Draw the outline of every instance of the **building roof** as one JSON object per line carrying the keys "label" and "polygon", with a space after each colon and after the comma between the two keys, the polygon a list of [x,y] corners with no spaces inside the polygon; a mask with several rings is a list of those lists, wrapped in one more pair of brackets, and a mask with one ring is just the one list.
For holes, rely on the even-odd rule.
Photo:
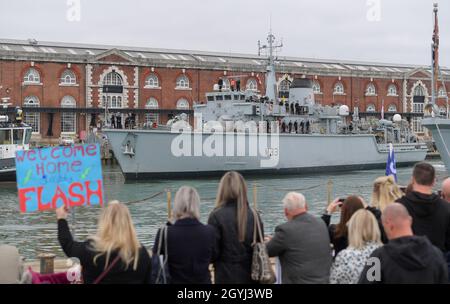
{"label": "building roof", "polygon": [[[229,68],[233,66],[244,66],[258,70],[265,71],[266,57],[248,54],[211,52],[203,51],[121,46],[53,42],[37,41],[33,39],[26,40],[0,39],[0,58],[41,58],[41,60],[58,61],[87,61],[92,60],[111,50],[116,50],[125,55],[136,64],[172,64],[176,66],[213,66],[217,68]],[[378,74],[397,76],[420,70],[430,73],[430,67],[426,66],[401,64],[383,63],[356,61],[304,58],[298,57],[278,56],[276,60],[279,72],[303,72],[312,70],[323,73],[338,74],[356,73],[377,75]],[[446,78],[450,76],[450,69],[442,67],[442,73]]]}

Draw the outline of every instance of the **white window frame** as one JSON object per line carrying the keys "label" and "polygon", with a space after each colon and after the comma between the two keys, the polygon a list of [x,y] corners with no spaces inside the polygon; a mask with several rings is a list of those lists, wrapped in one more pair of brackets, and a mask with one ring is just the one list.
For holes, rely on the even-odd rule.
{"label": "white window frame", "polygon": [[390,113],[394,113],[397,112],[397,106],[394,104],[390,104],[388,107],[387,111]]}
{"label": "white window frame", "polygon": [[[145,116],[145,123],[147,124],[151,121],[152,123],[156,123],[155,122],[159,125],[160,124],[160,120],[159,113],[146,113]],[[157,109],[159,108],[159,104],[157,99],[152,97],[148,99],[145,105],[145,108],[148,109]]]}
{"label": "white window frame", "polygon": [[254,92],[258,91],[258,84],[256,79],[255,78],[251,78],[247,80],[246,85],[246,90],[250,91],[254,91]]}
{"label": "white window frame", "polygon": [[189,78],[185,75],[181,75],[177,77],[176,82],[176,89],[185,90],[190,89],[190,83]]}
{"label": "white window frame", "polygon": [[[24,122],[32,127],[32,133],[35,134],[40,134],[40,114],[39,112],[35,113],[24,112]],[[27,107],[40,107],[40,103],[39,99],[35,96],[27,96],[24,100],[24,106]]]}
{"label": "white window frame", "polygon": [[396,85],[394,84],[390,84],[388,87],[388,91],[387,96],[398,96],[398,90]]}
{"label": "white window frame", "polygon": [[[333,94],[336,95],[345,95],[345,90],[344,86],[342,82],[338,82],[334,85]],[[338,89],[339,87],[339,91]]]}
{"label": "white window frame", "polygon": [[23,78],[23,84],[29,85],[32,84],[41,84],[41,76],[39,72],[35,69],[33,68],[29,68],[25,74]]}
{"label": "white window frame", "polygon": [[159,79],[157,75],[153,73],[151,74],[150,74],[146,77],[145,82],[144,88],[160,89],[161,88],[159,84]]}
{"label": "white window frame", "polygon": [[313,81],[313,87],[312,85],[313,93],[316,94],[322,94],[321,87],[320,83],[317,81]]}
{"label": "white window frame", "polygon": [[366,90],[365,95],[368,96],[376,96],[376,88],[374,84],[373,83],[369,83],[366,88]]}
{"label": "white window frame", "polygon": [[68,69],[61,74],[61,75],[59,84],[62,86],[72,86],[77,84],[76,80],[76,76],[74,72]]}
{"label": "white window frame", "polygon": [[124,86],[123,85],[123,81],[122,76],[118,73],[114,71],[112,71],[105,75],[105,76],[103,80],[103,85]]}
{"label": "white window frame", "polygon": [[[61,134],[76,134],[77,127],[77,123],[76,114],[75,112],[61,112]],[[75,108],[76,106],[76,102],[75,98],[69,95],[67,95],[62,98],[61,103],[61,108]],[[67,127],[65,126],[69,126],[69,130],[65,128]]]}
{"label": "white window frame", "polygon": [[370,103],[372,104],[368,104],[366,108],[366,112],[369,113],[374,113],[376,112],[376,108],[374,104]]}
{"label": "white window frame", "polygon": [[446,95],[447,97],[445,89],[441,86],[438,91],[438,97],[442,98],[443,96],[445,99]]}
{"label": "white window frame", "polygon": [[176,105],[176,109],[185,110],[189,109],[190,107],[189,102],[188,100],[184,98],[180,98],[179,100],[178,98]]}

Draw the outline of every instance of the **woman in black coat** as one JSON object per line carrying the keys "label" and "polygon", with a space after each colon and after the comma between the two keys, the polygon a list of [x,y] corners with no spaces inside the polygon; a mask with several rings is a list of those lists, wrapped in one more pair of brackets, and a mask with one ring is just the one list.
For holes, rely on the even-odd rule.
{"label": "woman in black coat", "polygon": [[[175,284],[211,284],[211,278],[209,269],[209,265],[212,258],[214,247],[215,230],[211,226],[202,224],[199,220],[200,216],[199,207],[200,199],[196,190],[191,187],[183,186],[177,192],[175,196],[174,203],[173,216],[175,220],[175,224],[168,226],[167,237],[167,253],[170,278],[170,283]],[[158,231],[153,249],[153,254],[157,254],[160,235],[160,231]],[[165,243],[162,242],[161,253],[164,253]]]}
{"label": "woman in black coat", "polygon": [[84,283],[90,284],[94,283],[111,284],[137,284],[150,283],[151,273],[151,261],[148,252],[145,247],[141,245],[137,239],[135,231],[128,208],[123,204],[116,201],[112,201],[103,210],[98,225],[98,229],[96,235],[83,242],[74,241],[69,229],[66,219],[68,211],[64,205],[56,210],[58,222],[58,239],[65,254],[69,257],[74,257],[78,258],[81,264]]}
{"label": "woman in black coat", "polygon": [[215,273],[215,284],[234,284],[257,283],[251,279],[252,248],[254,225],[254,221],[253,214],[248,204],[247,195],[247,187],[244,179],[238,172],[228,172],[221,179],[216,200],[216,207],[211,213],[209,217],[208,224],[214,226],[216,234],[215,253],[212,260],[214,265]]}

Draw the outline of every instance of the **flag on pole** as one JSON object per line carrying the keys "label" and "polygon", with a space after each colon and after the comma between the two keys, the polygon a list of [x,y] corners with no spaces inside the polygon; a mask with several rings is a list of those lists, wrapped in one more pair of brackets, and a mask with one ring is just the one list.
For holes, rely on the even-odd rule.
{"label": "flag on pole", "polygon": [[393,146],[391,142],[389,145],[389,150],[387,162],[386,167],[386,176],[392,175],[397,183],[396,165],[395,156]]}
{"label": "flag on pole", "polygon": [[381,114],[381,119],[384,119],[384,99],[382,99]]}

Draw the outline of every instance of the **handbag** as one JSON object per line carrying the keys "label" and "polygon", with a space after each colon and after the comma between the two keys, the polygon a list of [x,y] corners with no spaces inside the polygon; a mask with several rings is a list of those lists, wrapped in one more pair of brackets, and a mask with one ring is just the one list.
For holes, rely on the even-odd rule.
{"label": "handbag", "polygon": [[[151,284],[170,284],[170,276],[168,264],[168,249],[167,240],[168,226],[164,225],[160,230],[156,253],[152,255],[152,267]],[[161,254],[161,249],[164,244],[164,252],[165,253]]]}
{"label": "handbag", "polygon": [[119,261],[120,257],[120,255],[117,255],[115,259],[113,260],[111,264],[108,265],[107,269],[106,269],[97,277],[93,283],[94,284],[99,284],[103,279],[111,270],[117,263]]}
{"label": "handbag", "polygon": [[263,284],[271,284],[275,283],[276,279],[270,260],[266,246],[263,239],[262,231],[261,226],[257,212],[253,209],[251,209],[253,213],[254,218],[254,222],[253,243],[252,242],[253,251],[251,273],[252,280],[256,281]]}

